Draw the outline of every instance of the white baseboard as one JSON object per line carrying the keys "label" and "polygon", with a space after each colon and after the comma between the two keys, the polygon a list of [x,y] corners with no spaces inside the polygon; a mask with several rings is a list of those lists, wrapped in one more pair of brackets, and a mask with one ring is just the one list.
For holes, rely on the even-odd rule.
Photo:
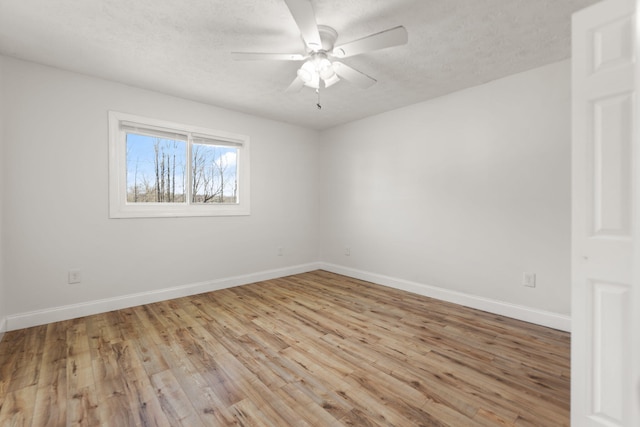
{"label": "white baseboard", "polygon": [[185,285],[158,290],[87,302],[17,314],[7,316],[5,324],[6,329],[0,329],[0,331],[10,331],[60,321],[146,304],[207,292],[243,285],[316,270],[320,268],[319,262],[300,265],[270,270],[238,276]]}
{"label": "white baseboard", "polygon": [[486,298],[424,284],[413,282],[328,263],[320,263],[320,268],[327,271],[386,286],[453,303],[480,310],[564,331],[571,332],[571,320],[570,316],[560,314]]}
{"label": "white baseboard", "polygon": [[11,315],[0,321],[0,341],[4,332],[116,310],[151,303],[218,290],[320,269],[390,287],[497,314],[564,331],[571,331],[571,320],[569,316],[449,290],[442,288],[404,280],[328,263],[318,262],[277,269],[163,289],[111,298]]}

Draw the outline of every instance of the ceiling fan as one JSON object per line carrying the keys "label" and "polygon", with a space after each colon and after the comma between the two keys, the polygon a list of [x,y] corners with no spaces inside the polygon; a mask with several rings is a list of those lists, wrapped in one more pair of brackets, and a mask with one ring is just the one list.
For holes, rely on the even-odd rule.
{"label": "ceiling fan", "polygon": [[303,65],[298,69],[296,77],[286,90],[288,92],[298,92],[305,86],[318,90],[323,86],[327,88],[343,79],[362,88],[367,88],[376,83],[375,79],[335,59],[341,59],[384,48],[406,44],[408,40],[407,30],[402,26],[391,28],[342,45],[335,46],[338,34],[333,28],[323,25],[317,25],[314,12],[310,0],[284,0],[298,27],[306,47],[306,52],[302,54],[241,52],[232,52],[233,58],[237,60],[269,60],[304,61]]}

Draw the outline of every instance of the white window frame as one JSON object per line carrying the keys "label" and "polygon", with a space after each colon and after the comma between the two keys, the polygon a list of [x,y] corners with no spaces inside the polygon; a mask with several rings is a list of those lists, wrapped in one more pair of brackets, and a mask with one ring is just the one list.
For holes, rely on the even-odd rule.
{"label": "white window frame", "polygon": [[[250,175],[249,136],[242,135],[200,127],[182,124],[113,111],[109,111],[109,218],[189,217],[194,216],[233,216],[250,214]],[[130,128],[136,126],[142,130],[146,129],[157,132],[187,135],[186,172],[185,202],[177,203],[133,203],[127,202],[126,130],[122,127]],[[191,203],[190,197],[191,185],[191,157],[192,139],[204,139],[219,141],[223,145],[232,145],[238,148],[238,167],[237,178],[238,182],[237,203],[213,203],[199,204]]]}

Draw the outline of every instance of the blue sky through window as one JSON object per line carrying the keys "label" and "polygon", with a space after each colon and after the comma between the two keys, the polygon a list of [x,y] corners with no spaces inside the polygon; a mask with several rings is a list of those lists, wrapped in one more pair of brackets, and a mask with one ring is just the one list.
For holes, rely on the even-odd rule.
{"label": "blue sky through window", "polygon": [[186,141],[161,138],[131,133],[127,133],[127,190],[129,202],[183,202],[185,190],[186,156]]}
{"label": "blue sky through window", "polygon": [[127,201],[131,203],[160,202],[185,202],[185,186],[191,185],[192,203],[237,203],[237,162],[238,150],[234,147],[199,144],[192,144],[192,180],[188,184],[186,155],[187,141],[163,138],[127,132],[126,147],[127,175]]}

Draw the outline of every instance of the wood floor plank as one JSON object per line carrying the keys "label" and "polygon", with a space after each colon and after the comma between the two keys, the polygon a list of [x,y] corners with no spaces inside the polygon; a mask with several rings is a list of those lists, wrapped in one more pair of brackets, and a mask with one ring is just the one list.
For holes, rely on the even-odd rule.
{"label": "wood floor plank", "polygon": [[136,425],[149,426],[170,426],[169,422],[162,412],[159,400],[153,390],[150,378],[146,373],[137,353],[129,341],[122,341],[124,342],[114,344],[113,349],[116,354],[116,359],[120,370],[123,374],[126,387],[124,392],[130,406],[132,415],[135,421]]}
{"label": "wood floor plank", "polygon": [[[182,390],[205,425],[231,426],[236,424],[228,409],[230,402],[222,400],[217,396],[212,387],[216,382],[212,382],[207,370],[202,368],[203,364],[191,355],[186,354],[181,344],[172,336],[168,344],[160,346],[159,350],[169,367],[167,370],[172,372]],[[240,399],[236,397],[234,401],[231,397],[234,402]]]}
{"label": "wood floor plank", "polygon": [[7,391],[14,391],[22,388],[37,384],[39,380],[42,358],[44,352],[44,348],[46,341],[47,327],[41,327],[30,328],[28,332],[14,343],[16,352],[13,356],[14,364],[8,365],[13,367],[12,371],[1,374],[4,378],[5,374],[11,384],[7,383]]}
{"label": "wood floor plank", "polygon": [[80,426],[90,426],[95,425],[99,422],[97,397],[95,391],[91,354],[85,320],[81,318],[70,321],[66,332],[67,350],[67,404],[66,413],[67,425]]}
{"label": "wood floor plank", "polygon": [[18,390],[14,392],[8,392],[4,397],[2,405],[0,408],[0,426],[15,426],[17,427],[31,426],[34,413],[37,392],[38,388],[36,384]]}
{"label": "wood floor plank", "polygon": [[324,404],[320,405],[316,401],[306,394],[298,383],[292,383],[279,388],[275,392],[282,404],[292,408],[300,407],[305,409],[297,412],[299,420],[298,424],[302,426],[327,426],[338,425],[337,420],[343,416],[346,412],[343,407],[339,407],[332,403],[323,399]]}
{"label": "wood floor plank", "polygon": [[69,322],[69,326],[66,331],[67,370],[68,375],[67,380],[70,393],[73,394],[76,390],[80,390],[94,385],[94,382],[89,341],[86,328],[86,323],[81,319],[75,319]]}
{"label": "wood floor plank", "polygon": [[34,408],[33,424],[39,426],[60,426],[66,423],[67,415],[66,411],[68,394],[67,367],[67,357],[68,351],[66,330],[70,321],[48,324],[44,349],[37,386],[37,391]]}
{"label": "wood floor plank", "polygon": [[169,370],[152,375],[150,379],[155,389],[163,411],[168,421],[169,425],[174,426],[195,427],[204,425],[191,402],[180,386],[173,373]]}
{"label": "wood floor plank", "polygon": [[98,402],[94,386],[88,386],[80,389],[75,389],[73,393],[69,395],[67,403],[66,413],[67,421],[66,425],[71,426],[75,426],[90,427],[100,425],[100,417],[98,409]]}
{"label": "wood floor plank", "polygon": [[7,333],[0,345],[0,425],[32,426],[301,426],[569,426],[570,334],[322,271],[317,271]]}

